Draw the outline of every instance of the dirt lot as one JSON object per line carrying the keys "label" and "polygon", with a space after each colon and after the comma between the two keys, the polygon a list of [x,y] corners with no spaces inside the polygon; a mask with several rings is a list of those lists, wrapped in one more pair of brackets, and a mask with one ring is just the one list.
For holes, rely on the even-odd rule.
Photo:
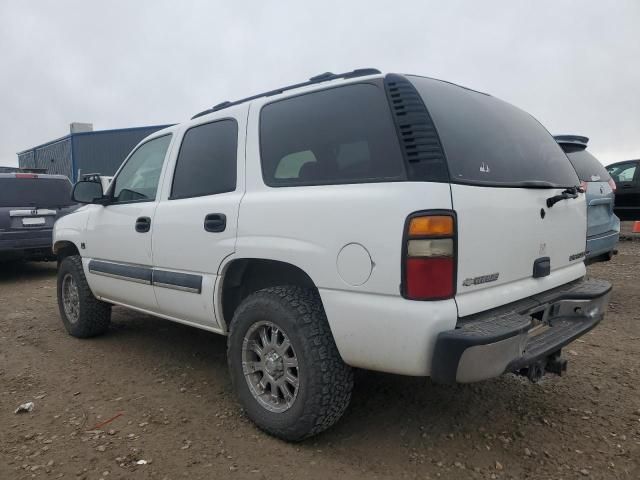
{"label": "dirt lot", "polygon": [[[137,479],[220,478],[278,479],[353,478],[640,478],[640,260],[640,242],[621,242],[619,255],[611,262],[590,267],[590,275],[611,279],[615,285],[608,318],[598,328],[565,350],[570,362],[567,377],[550,377],[535,385],[511,375],[476,385],[443,387],[424,380],[358,371],[352,405],[339,425],[322,435],[299,445],[287,444],[262,434],[244,417],[233,396],[225,362],[225,338],[115,307],[112,327],[105,337],[81,341],[66,335],[59,319],[55,295],[55,264],[30,264],[17,268],[2,267],[0,274],[0,479],[37,478]],[[14,408],[25,401],[35,401],[33,412],[14,416]],[[109,424],[98,426],[117,415]]]}

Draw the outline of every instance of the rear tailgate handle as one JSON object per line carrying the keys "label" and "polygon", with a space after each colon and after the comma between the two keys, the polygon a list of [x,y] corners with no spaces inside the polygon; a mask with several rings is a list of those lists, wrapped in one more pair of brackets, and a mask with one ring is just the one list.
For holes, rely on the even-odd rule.
{"label": "rear tailgate handle", "polygon": [[135,230],[140,233],[144,233],[149,232],[151,224],[151,221],[150,217],[139,217],[136,221],[135,226]]}
{"label": "rear tailgate handle", "polygon": [[218,213],[207,214],[204,220],[204,227],[205,231],[217,233],[222,232],[226,229],[226,215]]}

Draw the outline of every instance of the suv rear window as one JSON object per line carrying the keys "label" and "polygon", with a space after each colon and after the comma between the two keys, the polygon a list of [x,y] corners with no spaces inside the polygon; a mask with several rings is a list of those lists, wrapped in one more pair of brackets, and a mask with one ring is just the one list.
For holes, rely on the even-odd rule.
{"label": "suv rear window", "polygon": [[289,186],[339,184],[406,180],[404,162],[384,91],[381,87],[371,84],[354,84],[313,92],[267,104],[262,109],[260,117],[260,135],[263,178],[267,185],[276,187]]}
{"label": "suv rear window", "polygon": [[579,179],[586,182],[607,182],[611,177],[602,164],[591,154],[584,149],[566,153],[568,157],[578,175]]}
{"label": "suv rear window", "polygon": [[16,207],[29,206],[42,208],[53,207],[60,207],[72,205],[71,194],[71,184],[67,179],[61,178],[47,178],[43,177],[33,178],[24,178],[8,177],[6,178],[0,178],[0,207]]}
{"label": "suv rear window", "polygon": [[452,182],[480,185],[526,187],[569,187],[579,184],[576,174],[561,148],[547,130],[531,115],[507,103],[488,95],[449,83],[424,77],[408,76],[421,96],[432,117],[444,149]]}
{"label": "suv rear window", "polygon": [[238,128],[235,120],[226,119],[196,126],[189,129],[185,134],[181,145],[176,164],[171,194],[171,199],[186,198],[230,192],[236,190],[237,162],[237,144]]}

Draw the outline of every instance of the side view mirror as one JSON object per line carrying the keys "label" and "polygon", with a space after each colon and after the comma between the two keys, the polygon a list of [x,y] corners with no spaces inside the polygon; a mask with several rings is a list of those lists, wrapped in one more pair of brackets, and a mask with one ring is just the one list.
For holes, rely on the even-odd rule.
{"label": "side view mirror", "polygon": [[76,183],[73,189],[72,196],[72,200],[78,203],[89,204],[101,204],[103,205],[107,203],[104,194],[101,182],[89,181],[84,180]]}

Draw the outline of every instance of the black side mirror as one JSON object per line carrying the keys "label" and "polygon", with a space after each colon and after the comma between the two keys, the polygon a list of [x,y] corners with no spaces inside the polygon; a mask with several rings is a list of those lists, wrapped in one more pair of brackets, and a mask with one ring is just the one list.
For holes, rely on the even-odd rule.
{"label": "black side mirror", "polygon": [[89,204],[101,204],[103,205],[107,203],[104,194],[101,183],[93,181],[83,181],[76,182],[72,194],[72,200],[78,203]]}

